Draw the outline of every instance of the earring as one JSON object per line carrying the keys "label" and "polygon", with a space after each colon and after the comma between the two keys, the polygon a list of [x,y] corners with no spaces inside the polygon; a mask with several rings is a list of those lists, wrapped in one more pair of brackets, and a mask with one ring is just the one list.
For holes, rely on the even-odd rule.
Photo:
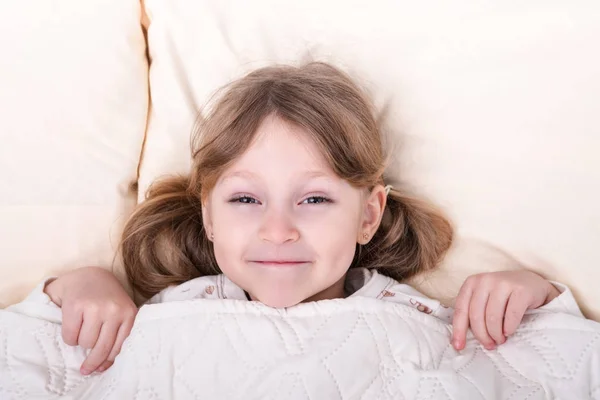
{"label": "earring", "polygon": [[211,233],[210,235],[210,239],[213,240],[214,240],[214,233]]}
{"label": "earring", "polygon": [[368,240],[369,236],[369,234],[365,232],[363,235],[363,239],[366,240]]}

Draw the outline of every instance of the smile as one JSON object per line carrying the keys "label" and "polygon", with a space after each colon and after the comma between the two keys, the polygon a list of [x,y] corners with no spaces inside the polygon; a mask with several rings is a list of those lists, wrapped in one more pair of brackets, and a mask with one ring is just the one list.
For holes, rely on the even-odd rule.
{"label": "smile", "polygon": [[262,261],[250,261],[251,264],[254,264],[259,266],[268,267],[295,267],[304,265],[310,263],[307,261],[300,261],[280,260],[266,260]]}

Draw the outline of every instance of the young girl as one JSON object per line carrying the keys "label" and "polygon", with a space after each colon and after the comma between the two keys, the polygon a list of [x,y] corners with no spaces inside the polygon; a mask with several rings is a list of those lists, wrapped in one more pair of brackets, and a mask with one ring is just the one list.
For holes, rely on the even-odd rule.
{"label": "young girl", "polygon": [[[453,344],[456,349],[464,348],[468,328],[489,351],[514,332],[526,310],[535,308],[581,315],[569,290],[528,271],[482,274],[469,278],[461,289],[453,311],[400,282],[420,272],[434,269],[451,244],[454,231],[444,216],[429,204],[383,182],[386,157],[372,107],[365,96],[345,74],[327,64],[313,63],[300,67],[270,67],[257,70],[229,86],[200,125],[194,143],[192,171],[189,176],[173,177],[154,184],[123,230],[122,250],[128,279],[135,290],[153,303],[202,298],[258,301],[273,307],[291,307],[299,303],[354,296],[372,297],[409,306],[454,325]],[[113,275],[99,268],[82,268],[51,281],[31,297],[62,308],[64,342],[91,350],[81,372],[103,371],[110,366],[131,329],[137,308]]]}

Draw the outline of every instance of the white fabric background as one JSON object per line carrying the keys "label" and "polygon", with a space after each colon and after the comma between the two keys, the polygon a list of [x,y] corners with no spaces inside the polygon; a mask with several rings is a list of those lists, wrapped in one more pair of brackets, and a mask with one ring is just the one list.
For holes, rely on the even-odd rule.
{"label": "white fabric background", "polygon": [[20,300],[45,276],[84,265],[111,266],[123,222],[135,204],[135,195],[128,187],[135,179],[147,119],[148,101],[146,46],[140,24],[141,7],[137,0],[60,0],[2,0],[0,4],[0,308]]}

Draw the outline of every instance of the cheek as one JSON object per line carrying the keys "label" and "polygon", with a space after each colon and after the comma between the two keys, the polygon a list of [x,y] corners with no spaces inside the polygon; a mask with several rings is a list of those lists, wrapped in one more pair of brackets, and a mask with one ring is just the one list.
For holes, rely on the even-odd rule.
{"label": "cheek", "polygon": [[321,229],[319,234],[311,241],[321,259],[328,265],[341,265],[345,267],[349,267],[354,255],[356,247],[356,239],[355,234],[349,226],[345,229],[341,227],[327,228]]}
{"label": "cheek", "polygon": [[219,236],[234,239],[248,237],[250,233],[256,230],[257,221],[259,221],[259,210],[250,207],[242,208],[224,204],[213,207],[212,218],[215,234],[215,235],[219,234]]}
{"label": "cheek", "polygon": [[358,231],[360,223],[358,213],[347,210],[337,210],[334,212],[324,214],[319,218],[314,220],[303,229],[305,238],[323,261],[328,265],[342,266],[348,268],[354,256]]}
{"label": "cheek", "polygon": [[237,209],[226,204],[221,204],[213,206],[211,215],[215,237],[214,242],[214,252],[216,260],[222,272],[228,275],[233,275],[239,267],[240,263],[256,236],[258,222],[259,220],[257,210],[247,209]]}

